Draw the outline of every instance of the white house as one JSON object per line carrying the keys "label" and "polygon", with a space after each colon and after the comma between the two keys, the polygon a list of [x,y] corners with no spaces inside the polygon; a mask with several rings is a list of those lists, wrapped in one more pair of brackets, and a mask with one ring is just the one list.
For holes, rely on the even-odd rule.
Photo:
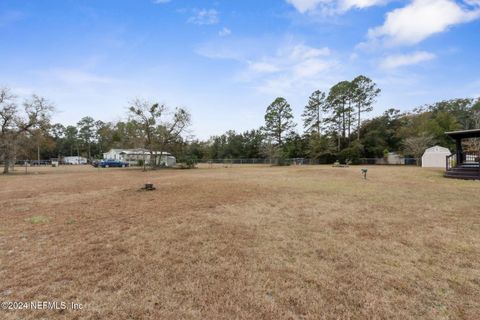
{"label": "white house", "polygon": [[78,156],[68,156],[63,158],[63,162],[64,164],[75,165],[80,165],[87,164],[87,158]]}
{"label": "white house", "polygon": [[422,157],[422,167],[433,168],[445,168],[446,164],[446,157],[450,155],[451,155],[450,149],[439,146],[435,146],[425,150],[425,152]]}
{"label": "white house", "polygon": [[[117,160],[127,162],[131,165],[137,165],[140,160],[146,163],[150,163],[150,159],[151,155],[149,149],[138,148],[136,149],[112,149],[108,152],[103,154],[103,160]],[[174,167],[176,164],[176,158],[167,152],[154,151],[153,153],[155,160],[157,164],[163,164],[168,167]]]}

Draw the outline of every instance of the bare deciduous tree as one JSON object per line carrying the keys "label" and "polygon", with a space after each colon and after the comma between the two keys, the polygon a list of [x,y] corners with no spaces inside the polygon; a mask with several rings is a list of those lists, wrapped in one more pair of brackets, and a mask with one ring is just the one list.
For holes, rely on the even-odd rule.
{"label": "bare deciduous tree", "polygon": [[426,134],[422,134],[414,137],[409,137],[404,140],[404,152],[413,155],[417,160],[417,165],[420,165],[419,159],[421,158],[425,150],[429,147],[434,143],[434,138],[430,135]]}
{"label": "bare deciduous tree", "polygon": [[[150,103],[142,99],[133,100],[129,109],[131,115],[131,119],[137,123],[142,132],[144,139],[144,147],[148,149],[150,153],[150,166],[159,166],[156,160],[152,163],[152,159],[157,159],[154,154],[154,150],[157,146],[162,153],[168,145],[168,144],[178,139],[181,135],[191,123],[191,117],[189,112],[182,108],[176,108],[172,114],[169,112],[167,107],[158,103]],[[170,115],[172,119],[167,119]]]}
{"label": "bare deciduous tree", "polygon": [[24,134],[29,134],[35,130],[43,130],[47,129],[50,119],[50,115],[53,110],[52,104],[42,97],[34,95],[29,99],[24,101],[22,110],[20,110],[17,104],[16,97],[12,94],[8,88],[0,88],[0,152],[4,161],[4,167],[3,174],[9,173],[9,168],[15,157],[15,151],[17,142],[19,137]]}

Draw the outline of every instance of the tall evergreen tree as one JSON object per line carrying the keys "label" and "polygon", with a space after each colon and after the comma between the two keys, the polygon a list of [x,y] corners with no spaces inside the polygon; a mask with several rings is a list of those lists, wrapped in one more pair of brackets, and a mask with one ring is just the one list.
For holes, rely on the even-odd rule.
{"label": "tall evergreen tree", "polygon": [[312,93],[302,115],[304,123],[304,128],[306,132],[311,134],[315,133],[319,137],[321,136],[322,114],[326,108],[326,94],[320,90],[316,90],[316,91]]}
{"label": "tall evergreen tree", "polygon": [[373,111],[373,105],[377,96],[379,95],[381,91],[372,80],[367,77],[360,75],[355,78],[352,82],[353,90],[353,101],[356,106],[357,112],[357,140],[360,140],[360,131],[362,115],[364,113]]}
{"label": "tall evergreen tree", "polygon": [[87,116],[87,117],[82,118],[77,124],[78,127],[79,137],[85,146],[86,146],[88,159],[91,159],[91,146],[95,136],[95,120],[91,117]]}
{"label": "tall evergreen tree", "polygon": [[352,111],[351,107],[352,91],[352,86],[351,82],[347,81],[341,81],[333,86],[330,90],[327,100],[328,104],[327,108],[331,113],[329,120],[333,125],[337,132],[337,150],[340,151],[344,142],[345,142],[347,134],[348,124],[351,123],[350,118]]}
{"label": "tall evergreen tree", "polygon": [[291,107],[289,103],[282,97],[278,97],[268,106],[266,111],[265,118],[265,124],[264,129],[267,135],[269,136],[276,142],[277,146],[283,145],[283,141],[285,134],[295,127],[296,125],[293,121],[293,116]]}
{"label": "tall evergreen tree", "polygon": [[68,144],[70,151],[69,156],[73,156],[74,147],[76,150],[77,156],[79,156],[78,134],[78,129],[74,126],[67,126],[65,130],[65,142],[67,146]]}

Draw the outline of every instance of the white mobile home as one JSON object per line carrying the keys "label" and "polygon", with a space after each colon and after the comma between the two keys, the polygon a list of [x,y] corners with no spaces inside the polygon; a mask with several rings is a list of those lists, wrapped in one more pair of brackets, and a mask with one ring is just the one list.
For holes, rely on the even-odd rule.
{"label": "white mobile home", "polygon": [[78,156],[68,156],[63,158],[63,162],[64,164],[73,165],[80,165],[87,164],[87,158]]}
{"label": "white mobile home", "polygon": [[[132,165],[138,165],[139,161],[145,161],[148,165],[151,161],[151,154],[149,150],[141,148],[135,149],[112,149],[108,152],[103,154],[103,160],[117,160],[126,162]],[[176,164],[176,158],[167,152],[154,151],[153,153],[155,160],[158,165],[164,165],[168,167],[174,167]]]}

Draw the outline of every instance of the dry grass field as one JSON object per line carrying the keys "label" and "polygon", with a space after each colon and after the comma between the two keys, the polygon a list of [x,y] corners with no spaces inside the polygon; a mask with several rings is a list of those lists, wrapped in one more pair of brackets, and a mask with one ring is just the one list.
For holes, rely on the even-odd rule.
{"label": "dry grass field", "polygon": [[[191,170],[166,170],[143,172],[136,169],[96,169],[89,167],[71,167],[36,169],[37,174],[0,176],[0,301],[57,301],[81,303],[83,310],[0,310],[0,319],[326,319],[480,319],[480,182],[443,179],[441,171],[409,167],[369,167],[368,180],[361,179],[360,167],[336,168],[325,166],[268,167],[224,167]],[[137,191],[146,182],[153,182],[158,189],[152,192]]]}

